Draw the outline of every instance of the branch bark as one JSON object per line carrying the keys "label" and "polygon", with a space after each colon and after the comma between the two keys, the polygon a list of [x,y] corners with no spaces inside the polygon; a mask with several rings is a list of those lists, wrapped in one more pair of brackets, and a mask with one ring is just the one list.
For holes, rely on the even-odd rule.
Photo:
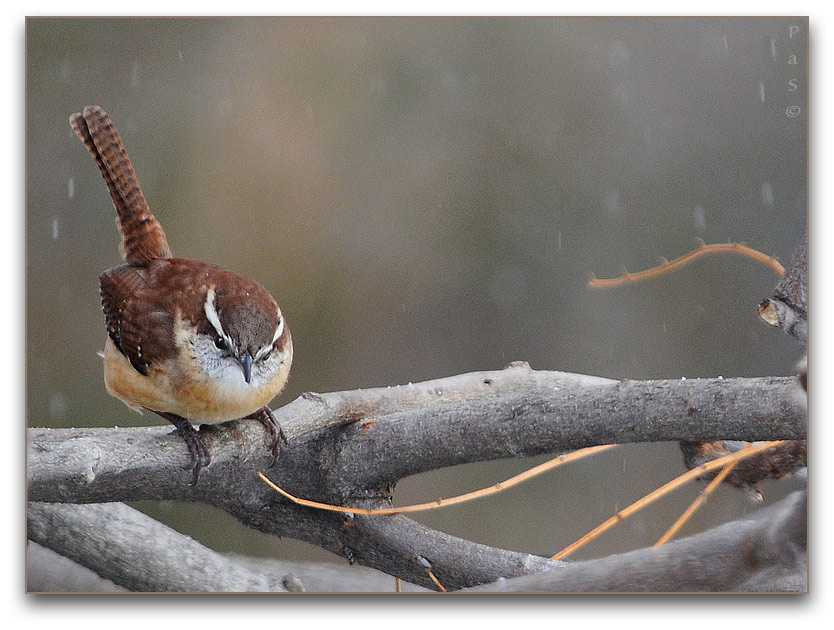
{"label": "branch bark", "polygon": [[111,429],[29,429],[28,476],[30,501],[103,502],[121,500],[193,500],[210,502],[246,488],[257,471],[262,469],[290,492],[321,501],[377,497],[376,492],[408,475],[467,462],[559,452],[600,444],[682,440],[736,439],[745,441],[805,438],[806,424],[804,408],[792,393],[796,387],[795,377],[653,381],[614,381],[558,372],[534,371],[525,364],[514,364],[505,370],[473,373],[400,387],[304,396],[275,412],[289,438],[275,469],[268,471],[267,434],[256,421],[234,421],[216,425],[203,425],[200,430],[212,452],[213,461],[194,489],[187,486],[188,473],[180,468],[188,461],[186,451],[167,426]]}
{"label": "branch bark", "polygon": [[[269,533],[306,540],[351,560],[433,589],[422,562],[427,559],[446,588],[457,589],[562,567],[547,558],[484,546],[433,530],[402,516],[352,518],[289,504],[254,476],[260,469],[288,491],[310,499],[366,507],[389,505],[393,483],[407,475],[464,462],[566,451],[591,445],[640,441],[735,439],[743,440],[802,439],[805,435],[805,410],[793,394],[796,378],[706,379],[663,381],[615,381],[582,375],[537,371],[520,362],[500,371],[473,373],[399,387],[303,396],[275,412],[289,438],[274,469],[268,470],[267,433],[256,421],[237,421],[200,428],[214,456],[211,466],[204,470],[196,487],[188,487],[189,475],[180,469],[188,460],[182,442],[165,427],[118,429],[28,429],[28,486],[30,502],[96,503],[131,500],[196,500],[221,507],[248,525]],[[30,503],[30,527],[41,526],[48,513]]]}
{"label": "branch bark", "polygon": [[189,537],[178,533],[122,503],[83,505],[68,505],[56,503],[29,503],[27,518],[29,538],[87,566],[95,572],[132,591],[147,591],[162,590],[167,592],[212,591],[286,591],[282,579],[262,573],[253,572],[204,547]]}
{"label": "branch bark", "polygon": [[[306,562],[293,562],[261,558],[248,558],[231,554],[219,554],[142,513],[121,503],[82,505],[50,503],[32,503],[28,512],[30,546],[26,555],[54,565],[57,561],[76,562],[74,569],[91,569],[97,574],[109,576],[119,586],[109,585],[108,592],[121,587],[128,591],[207,592],[394,592],[394,578],[365,567]],[[92,576],[81,574],[77,591],[96,592],[103,588]],[[32,590],[55,590],[39,588],[37,584],[38,569],[34,566],[35,579],[29,579],[34,568],[27,561],[27,582]],[[404,584],[403,591],[426,591],[420,587]],[[62,554],[57,558],[48,555],[50,549]]]}

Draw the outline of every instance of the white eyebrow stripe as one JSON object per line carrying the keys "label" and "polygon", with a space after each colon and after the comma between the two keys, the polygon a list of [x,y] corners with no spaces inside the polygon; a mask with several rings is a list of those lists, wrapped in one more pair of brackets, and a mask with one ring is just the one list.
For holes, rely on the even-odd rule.
{"label": "white eyebrow stripe", "polygon": [[206,298],[204,302],[204,310],[207,318],[218,334],[225,339],[227,336],[224,332],[215,305],[215,291],[213,286],[209,286],[207,291]]}
{"label": "white eyebrow stripe", "polygon": [[261,348],[254,359],[258,360],[264,356],[272,352],[274,345],[281,336],[285,328],[284,319],[281,312],[280,307],[277,307],[277,313],[279,322],[271,342],[270,344]]}
{"label": "white eyebrow stripe", "polygon": [[272,340],[272,346],[279,339],[282,334],[284,330],[284,319],[281,312],[280,307],[277,307],[277,313],[279,321],[276,331]]}

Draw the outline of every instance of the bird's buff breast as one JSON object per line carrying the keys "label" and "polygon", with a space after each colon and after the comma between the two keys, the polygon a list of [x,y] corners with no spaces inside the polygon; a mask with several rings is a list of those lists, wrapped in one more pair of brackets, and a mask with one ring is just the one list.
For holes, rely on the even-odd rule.
{"label": "bird's buff breast", "polygon": [[242,374],[232,372],[220,378],[210,378],[188,367],[192,364],[181,357],[177,360],[171,360],[162,366],[150,368],[147,377],[136,370],[108,337],[106,343],[104,357],[104,369],[105,385],[108,392],[135,410],[146,408],[150,410],[172,413],[196,422],[217,422],[241,418],[251,414],[268,404],[280,392],[288,377],[291,355],[286,357],[277,373],[267,382],[257,387],[245,383]]}

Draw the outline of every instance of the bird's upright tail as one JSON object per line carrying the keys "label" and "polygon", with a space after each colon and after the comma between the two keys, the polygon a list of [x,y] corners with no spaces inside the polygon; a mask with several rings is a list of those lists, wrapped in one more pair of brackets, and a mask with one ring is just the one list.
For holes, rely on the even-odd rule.
{"label": "bird's upright tail", "polygon": [[163,228],[150,211],[125,148],[111,118],[100,106],[88,106],[80,113],[73,114],[70,118],[70,124],[92,155],[101,171],[115,205],[121,237],[121,252],[125,261],[132,265],[143,266],[156,259],[171,257],[171,253]]}

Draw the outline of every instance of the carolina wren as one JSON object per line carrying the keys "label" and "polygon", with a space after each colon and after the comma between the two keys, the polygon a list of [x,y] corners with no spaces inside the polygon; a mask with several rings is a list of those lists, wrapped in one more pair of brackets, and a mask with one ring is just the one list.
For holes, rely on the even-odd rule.
{"label": "carolina wren", "polygon": [[273,462],[284,434],[267,404],[280,392],[288,378],[293,352],[291,334],[276,300],[256,281],[208,263],[172,256],[163,228],[150,211],[124,147],[108,113],[94,105],[70,117],[71,126],[90,151],[103,176],[115,206],[124,264],[104,271],[100,277],[100,293],[108,337],[104,354],[104,378],[107,391],[135,410],[148,409],[170,421],[187,444],[191,459],[186,469],[193,472],[192,486],[197,482],[200,470],[211,462],[210,451],[190,421],[215,422],[240,418],[258,419],[271,433]]}

